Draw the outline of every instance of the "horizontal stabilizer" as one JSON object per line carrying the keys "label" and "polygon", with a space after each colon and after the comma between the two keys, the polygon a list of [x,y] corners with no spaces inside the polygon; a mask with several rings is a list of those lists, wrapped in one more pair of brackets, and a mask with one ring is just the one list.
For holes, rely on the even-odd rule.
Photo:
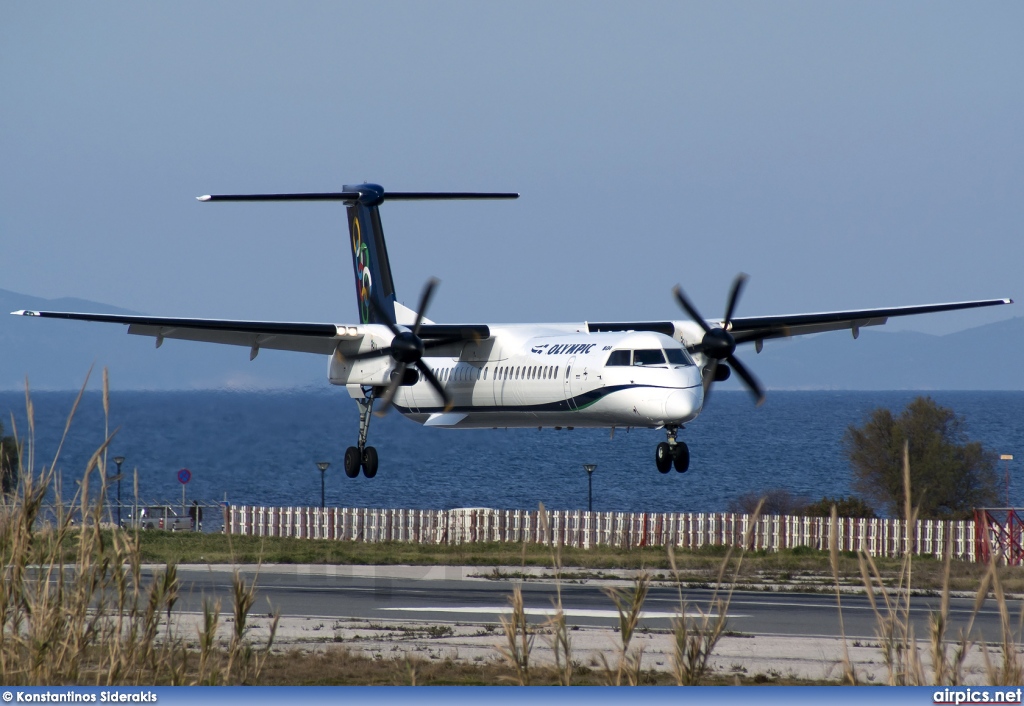
{"label": "horizontal stabilizer", "polygon": [[264,194],[226,194],[198,196],[197,200],[205,202],[210,201],[327,201],[360,202],[376,204],[386,201],[453,200],[510,199],[518,199],[519,193],[503,192],[385,192],[380,188],[355,191]]}

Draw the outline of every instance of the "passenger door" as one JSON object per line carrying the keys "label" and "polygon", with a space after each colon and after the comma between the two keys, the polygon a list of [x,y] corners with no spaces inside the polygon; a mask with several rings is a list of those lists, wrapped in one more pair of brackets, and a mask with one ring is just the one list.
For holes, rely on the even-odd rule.
{"label": "passenger door", "polygon": [[571,356],[566,364],[563,376],[563,391],[565,399],[567,402],[570,410],[575,410],[576,407],[573,401],[573,387],[571,383],[574,372],[575,356]]}

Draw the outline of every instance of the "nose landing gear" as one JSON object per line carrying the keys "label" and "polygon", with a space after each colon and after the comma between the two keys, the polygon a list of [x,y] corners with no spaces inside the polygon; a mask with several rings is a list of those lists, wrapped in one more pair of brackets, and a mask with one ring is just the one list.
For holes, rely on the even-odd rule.
{"label": "nose landing gear", "polygon": [[376,475],[378,468],[378,456],[375,448],[366,444],[370,420],[372,416],[373,405],[375,397],[374,391],[371,389],[365,398],[356,400],[360,414],[358,446],[347,447],[344,457],[344,469],[347,477],[354,478],[358,476],[361,468],[365,477],[372,478]]}
{"label": "nose landing gear", "polygon": [[679,427],[673,426],[666,427],[667,441],[659,443],[656,448],[655,461],[659,472],[666,473],[674,466],[678,472],[684,473],[689,469],[690,455],[687,443],[678,441],[676,437]]}

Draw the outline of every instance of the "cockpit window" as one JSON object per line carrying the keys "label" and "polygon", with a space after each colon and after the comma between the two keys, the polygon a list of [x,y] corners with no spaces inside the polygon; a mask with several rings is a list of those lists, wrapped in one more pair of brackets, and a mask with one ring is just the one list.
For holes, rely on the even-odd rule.
{"label": "cockpit window", "polygon": [[661,349],[642,349],[634,351],[634,366],[664,366],[666,362]]}
{"label": "cockpit window", "polygon": [[613,350],[606,363],[606,366],[627,366],[631,365],[631,351],[627,350]]}
{"label": "cockpit window", "polygon": [[685,350],[681,349],[670,348],[665,350],[665,353],[670,365],[675,366],[692,366],[694,363]]}

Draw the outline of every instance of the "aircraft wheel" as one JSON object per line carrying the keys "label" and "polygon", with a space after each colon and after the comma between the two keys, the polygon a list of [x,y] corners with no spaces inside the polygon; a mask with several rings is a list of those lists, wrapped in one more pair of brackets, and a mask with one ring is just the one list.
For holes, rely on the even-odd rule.
{"label": "aircraft wheel", "polygon": [[666,473],[672,468],[672,459],[671,450],[667,442],[660,442],[656,448],[656,465],[660,473]]}
{"label": "aircraft wheel", "polygon": [[347,447],[344,457],[344,469],[347,477],[354,478],[359,475],[361,460],[358,448],[354,447]]}
{"label": "aircraft wheel", "polygon": [[688,469],[690,461],[690,453],[688,447],[685,443],[678,443],[676,447],[676,454],[673,460],[673,464],[676,470],[681,473],[685,473]]}
{"label": "aircraft wheel", "polygon": [[375,447],[366,447],[363,453],[362,466],[364,475],[368,478],[372,478],[376,475],[378,468],[378,456]]}

